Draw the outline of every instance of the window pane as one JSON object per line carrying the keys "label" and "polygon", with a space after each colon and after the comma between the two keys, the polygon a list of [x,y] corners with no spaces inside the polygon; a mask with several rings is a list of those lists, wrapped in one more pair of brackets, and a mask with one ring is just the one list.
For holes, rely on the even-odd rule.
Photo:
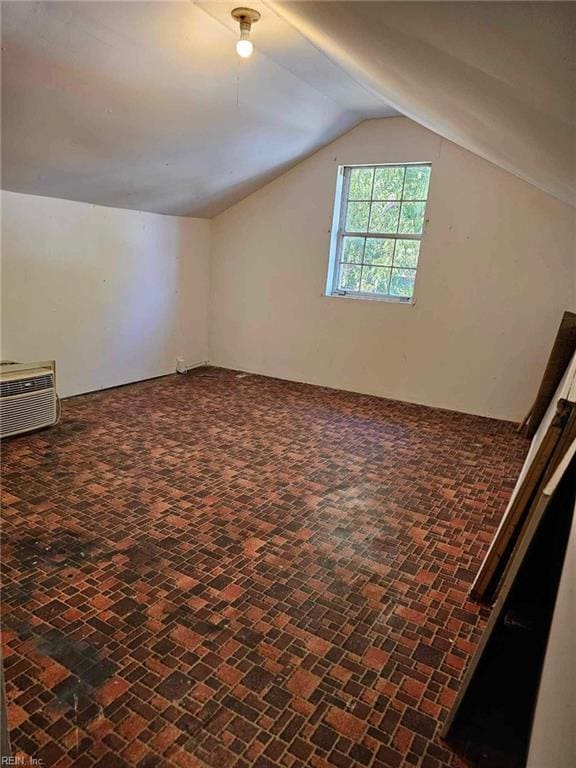
{"label": "window pane", "polygon": [[344,262],[349,262],[362,263],[362,259],[364,248],[364,238],[356,237],[343,237],[342,260]]}
{"label": "window pane", "polygon": [[374,170],[373,168],[355,168],[350,171],[349,196],[349,200],[371,200],[372,185]]}
{"label": "window pane", "polygon": [[418,261],[420,242],[419,240],[399,240],[396,241],[396,249],[394,259],[394,266],[399,267],[416,268]]}
{"label": "window pane", "polygon": [[430,175],[430,166],[411,166],[406,169],[406,175],[404,188],[403,199],[408,200],[426,200],[427,198]]}
{"label": "window pane", "polygon": [[347,231],[354,232],[362,232],[367,231],[370,206],[370,203],[366,202],[349,202],[348,207],[345,227]]}
{"label": "window pane", "polygon": [[376,169],[375,175],[373,197],[374,200],[398,200],[401,198],[404,178],[404,173],[405,169],[402,167],[388,167]]}
{"label": "window pane", "polygon": [[361,291],[369,293],[388,294],[391,270],[387,268],[366,266],[362,269]]}
{"label": "window pane", "polygon": [[425,206],[425,202],[408,202],[402,204],[402,208],[400,218],[399,232],[406,234],[421,234],[423,229],[424,214]]}
{"label": "window pane", "polygon": [[386,233],[396,233],[398,229],[398,218],[400,210],[400,203],[392,202],[384,202],[380,203],[373,203],[371,208],[370,225],[369,232]]}
{"label": "window pane", "polygon": [[341,264],[340,271],[339,288],[343,290],[359,290],[360,282],[361,266]]}
{"label": "window pane", "polygon": [[367,239],[364,254],[364,263],[391,266],[392,264],[394,249],[394,240],[390,239],[371,238]]}
{"label": "window pane", "polygon": [[420,244],[425,224],[425,213],[432,168],[423,161],[416,165],[397,163],[393,165],[346,166],[342,192],[344,196],[339,202],[341,213],[338,236],[333,242],[337,253],[331,251],[329,281],[334,290],[367,298],[377,297],[408,301],[413,296],[416,273],[419,263]]}
{"label": "window pane", "polygon": [[407,297],[413,297],[416,270],[406,269],[399,269],[393,268],[390,285],[390,293],[392,296]]}

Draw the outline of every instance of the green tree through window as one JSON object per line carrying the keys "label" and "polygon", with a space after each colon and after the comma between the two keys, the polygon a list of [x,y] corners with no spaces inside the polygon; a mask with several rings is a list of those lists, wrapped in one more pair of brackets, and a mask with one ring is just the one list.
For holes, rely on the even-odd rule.
{"label": "green tree through window", "polygon": [[431,169],[430,164],[405,164],[403,165],[355,166],[344,167],[339,205],[339,224],[329,279],[329,292],[335,295],[353,295],[385,298],[405,301],[412,300],[420,250]]}

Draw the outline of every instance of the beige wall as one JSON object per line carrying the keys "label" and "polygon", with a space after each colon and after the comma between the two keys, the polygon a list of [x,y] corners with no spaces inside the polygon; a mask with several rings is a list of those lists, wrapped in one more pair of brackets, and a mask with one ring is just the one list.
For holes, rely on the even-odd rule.
{"label": "beige wall", "polygon": [[[218,365],[505,419],[521,419],[533,396],[562,311],[574,307],[574,209],[403,117],[365,122],[213,220],[210,319],[210,360]],[[433,164],[426,229],[421,251],[415,306],[323,296],[337,168],[339,164],[400,162],[429,160]]]}
{"label": "beige wall", "polygon": [[2,358],[29,361],[54,358],[57,362],[58,387],[62,397],[174,372],[177,356],[182,355],[189,364],[207,360],[207,342],[210,221],[114,209],[57,199],[2,192]]}
{"label": "beige wall", "polygon": [[[366,122],[212,221],[156,215],[7,192],[2,194],[3,358],[27,360],[56,358],[61,394],[65,396],[173,372],[177,355],[192,364],[208,359],[218,365],[501,418],[520,419],[532,399],[563,308],[575,308],[574,210],[511,175],[402,117]],[[433,165],[429,204],[414,306],[324,296],[335,182],[338,164],[431,160]]]}

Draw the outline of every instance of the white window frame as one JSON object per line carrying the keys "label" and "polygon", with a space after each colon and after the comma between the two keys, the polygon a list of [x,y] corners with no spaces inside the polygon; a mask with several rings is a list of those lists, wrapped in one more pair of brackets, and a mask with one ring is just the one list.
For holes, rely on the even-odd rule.
{"label": "white window frame", "polygon": [[403,297],[367,292],[342,290],[338,288],[341,250],[345,236],[354,236],[367,238],[410,239],[418,240],[422,243],[425,233],[429,191],[426,201],[422,233],[418,234],[353,232],[346,231],[345,224],[347,209],[350,171],[356,168],[369,168],[427,166],[432,168],[432,164],[429,160],[419,162],[371,163],[338,166],[335,201],[330,243],[330,248],[326,286],[324,295],[331,298],[348,298],[388,302],[412,305],[415,303],[416,285],[422,247],[420,247],[419,264],[415,271],[415,278],[414,291],[412,297]]}

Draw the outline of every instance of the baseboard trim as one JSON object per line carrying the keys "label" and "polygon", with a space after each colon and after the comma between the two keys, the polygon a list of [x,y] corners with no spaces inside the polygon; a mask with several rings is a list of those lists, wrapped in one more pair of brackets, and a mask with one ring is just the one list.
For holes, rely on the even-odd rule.
{"label": "baseboard trim", "polygon": [[[71,395],[60,397],[60,401],[66,401],[72,399],[115,389],[117,389],[166,377],[171,376],[178,375],[175,370],[143,378],[108,386],[104,386]],[[202,362],[194,363],[191,367],[186,369],[186,371],[208,366],[211,365],[207,360]]]}

